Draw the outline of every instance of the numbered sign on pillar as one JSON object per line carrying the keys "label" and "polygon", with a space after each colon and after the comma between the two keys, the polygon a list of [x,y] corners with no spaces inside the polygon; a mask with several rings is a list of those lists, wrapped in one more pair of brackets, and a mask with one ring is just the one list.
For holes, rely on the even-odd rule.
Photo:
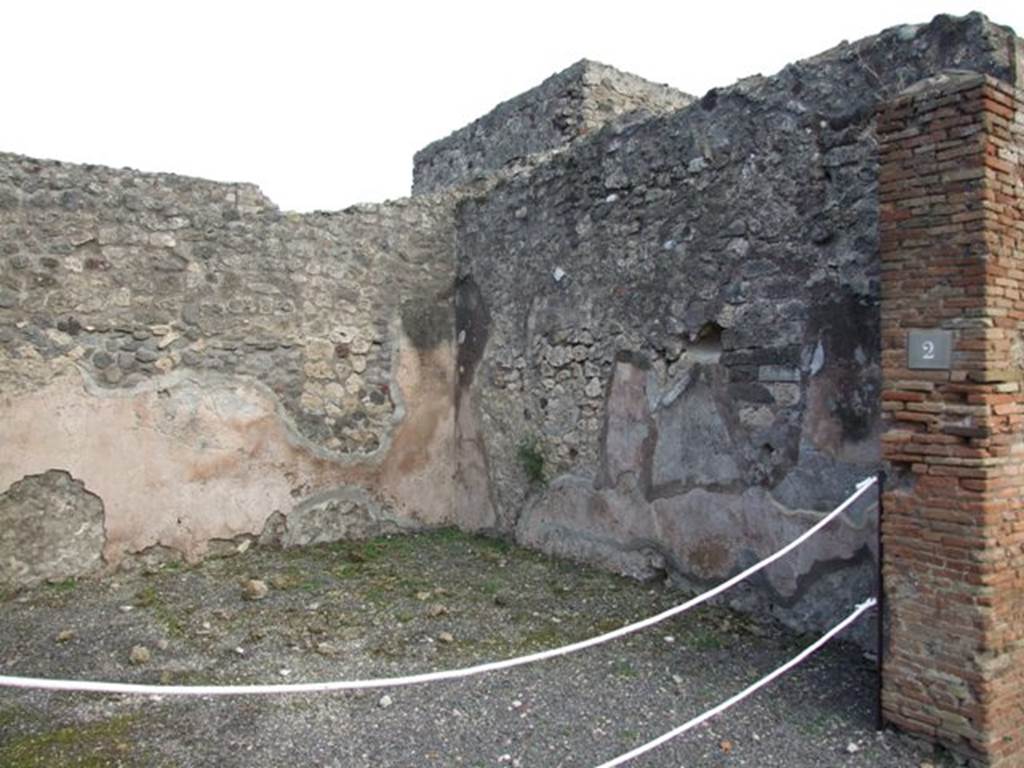
{"label": "numbered sign on pillar", "polygon": [[929,369],[948,370],[951,366],[952,332],[945,330],[932,329],[910,331],[908,341],[908,369]]}

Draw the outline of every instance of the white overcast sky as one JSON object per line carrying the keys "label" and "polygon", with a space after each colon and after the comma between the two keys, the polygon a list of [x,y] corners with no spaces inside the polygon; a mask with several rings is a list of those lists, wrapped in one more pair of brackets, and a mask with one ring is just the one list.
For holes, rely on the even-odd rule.
{"label": "white overcast sky", "polygon": [[779,71],[786,63],[897,24],[926,22],[938,13],[981,12],[1024,35],[1024,0],[858,0],[746,3],[727,0],[692,2],[515,0],[462,2],[431,0],[409,3],[374,1],[193,2],[8,0],[0,9],[0,151],[75,162],[86,162],[257,183],[282,208],[291,210],[338,209],[354,203],[400,197],[409,193],[413,153],[585,56],[698,95],[747,75]]}

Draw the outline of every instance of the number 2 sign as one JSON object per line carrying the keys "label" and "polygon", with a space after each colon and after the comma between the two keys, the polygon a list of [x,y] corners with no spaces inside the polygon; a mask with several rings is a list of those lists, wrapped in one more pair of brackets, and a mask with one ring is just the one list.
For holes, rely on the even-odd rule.
{"label": "number 2 sign", "polygon": [[908,339],[908,369],[927,369],[948,370],[951,366],[952,331],[933,329],[931,330],[914,330],[909,332]]}

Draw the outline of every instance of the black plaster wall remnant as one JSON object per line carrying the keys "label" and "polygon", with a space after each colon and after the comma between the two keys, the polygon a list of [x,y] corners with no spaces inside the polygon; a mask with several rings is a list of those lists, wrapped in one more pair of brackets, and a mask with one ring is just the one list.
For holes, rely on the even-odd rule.
{"label": "black plaster wall remnant", "polygon": [[455,297],[455,321],[457,348],[456,358],[458,387],[456,397],[472,383],[477,366],[482,358],[488,341],[491,322],[490,310],[485,303],[480,289],[472,275],[465,275],[457,279]]}
{"label": "black plaster wall remnant", "polygon": [[830,300],[816,305],[809,319],[809,331],[816,334],[823,355],[840,359],[832,374],[832,409],[842,425],[844,439],[853,442],[864,440],[870,435],[880,416],[880,323],[877,291],[867,295],[843,291],[841,285],[828,292]]}
{"label": "black plaster wall remnant", "polygon": [[400,312],[403,330],[417,349],[424,350],[434,349],[443,342],[451,340],[453,329],[453,315],[450,300],[443,295],[409,298],[401,304]]}

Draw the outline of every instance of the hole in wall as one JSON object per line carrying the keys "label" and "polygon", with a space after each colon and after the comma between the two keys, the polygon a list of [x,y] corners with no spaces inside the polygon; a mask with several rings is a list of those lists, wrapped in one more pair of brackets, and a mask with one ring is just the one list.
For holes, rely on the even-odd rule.
{"label": "hole in wall", "polygon": [[691,342],[686,349],[685,356],[688,361],[707,364],[717,364],[722,354],[722,328],[717,322],[707,322],[691,338]]}

